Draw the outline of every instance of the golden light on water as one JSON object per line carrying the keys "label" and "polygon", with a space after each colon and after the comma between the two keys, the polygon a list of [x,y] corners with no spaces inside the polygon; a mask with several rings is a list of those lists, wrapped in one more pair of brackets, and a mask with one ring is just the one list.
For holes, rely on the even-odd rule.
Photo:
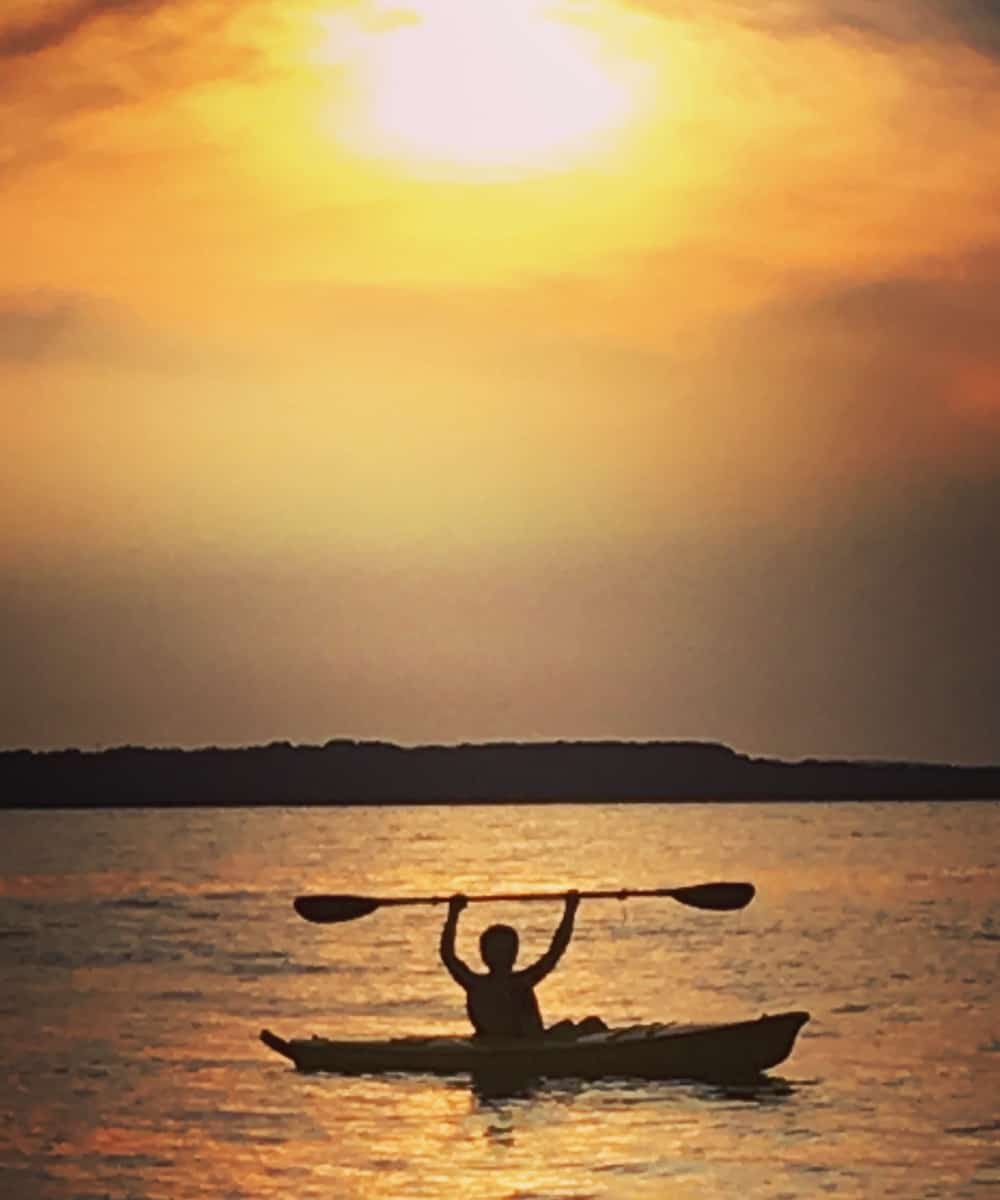
{"label": "golden light on water", "polygon": [[351,10],[326,19],[321,59],[332,65],[347,65],[354,82],[354,104],[338,103],[330,121],[337,135],[359,153],[406,165],[412,172],[466,178],[495,178],[563,169],[605,150],[639,107],[641,75],[634,63],[610,57],[606,43],[568,11],[543,0],[507,0],[502,4],[463,0],[414,0],[406,5],[382,4],[363,21]]}

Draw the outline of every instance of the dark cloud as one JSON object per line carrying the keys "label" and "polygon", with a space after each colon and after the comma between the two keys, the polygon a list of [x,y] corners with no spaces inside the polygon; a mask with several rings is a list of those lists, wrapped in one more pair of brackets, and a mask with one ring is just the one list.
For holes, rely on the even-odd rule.
{"label": "dark cloud", "polygon": [[17,58],[35,55],[65,42],[93,20],[109,13],[131,12],[140,15],[162,6],[167,0],[77,0],[79,1],[52,8],[42,18],[29,23],[15,23],[0,31],[0,58]]}
{"label": "dark cloud", "polygon": [[901,451],[912,450],[940,464],[946,448],[957,449],[964,440],[967,448],[1000,457],[1000,409],[996,395],[991,402],[982,385],[969,394],[970,381],[1000,377],[1000,311],[995,300],[1000,279],[1000,251],[992,246],[953,260],[922,265],[899,275],[843,283],[818,294],[775,304],[725,330],[735,363],[757,362],[757,373],[784,370],[793,394],[837,423],[848,412],[865,414],[877,445],[894,433]]}
{"label": "dark cloud", "polygon": [[956,27],[964,32],[966,39],[976,46],[987,49],[992,53],[1000,53],[1000,0],[954,0],[946,9]]}
{"label": "dark cloud", "polygon": [[140,332],[135,322],[112,306],[83,295],[43,294],[0,298],[0,361],[37,364],[97,360],[134,362],[140,359],[148,360],[153,339],[144,331]]}
{"label": "dark cloud", "polygon": [[948,40],[960,41],[986,54],[1000,54],[1000,2],[996,0],[911,0],[904,4],[881,3],[877,0],[783,0],[710,0],[694,3],[683,0],[632,0],[636,7],[668,17],[698,22],[709,15],[720,21],[731,21],[772,34],[790,36],[829,32],[853,35],[863,39],[887,42],[906,42]]}
{"label": "dark cloud", "polygon": [[[640,350],[626,346],[526,346],[505,373],[508,380],[521,368],[524,389],[542,379],[544,393],[616,404],[627,416],[622,425],[644,432],[619,450],[623,461],[647,460],[659,424],[665,458],[671,463],[660,490],[675,489],[673,511],[686,502],[712,520],[711,504],[721,500],[761,519],[795,522],[851,504],[858,489],[872,486],[886,494],[920,484],[986,472],[1000,476],[1000,312],[996,302],[1000,270],[1000,247],[994,246],[890,276],[839,281],[809,292],[802,283],[796,292],[752,312],[703,325],[687,346]],[[696,496],[681,489],[683,479],[702,490]]]}
{"label": "dark cloud", "polygon": [[41,304],[22,307],[10,301],[0,305],[0,361],[27,363],[43,361],[54,353],[60,356],[64,350],[67,337],[76,324],[78,315],[72,302],[64,299]]}
{"label": "dark cloud", "polygon": [[[83,0],[48,10],[47,18],[28,23],[0,12],[0,116],[5,136],[0,142],[0,177],[8,177],[79,152],[77,122],[82,115],[135,105],[220,81],[264,81],[274,74],[267,60],[267,23],[274,10],[269,0],[245,0],[237,6],[221,0]],[[103,18],[114,19],[114,50],[103,36],[84,48],[85,34]],[[198,133],[194,131],[188,151],[201,149]],[[42,57],[51,50],[52,60]],[[107,152],[107,158],[123,156]]]}
{"label": "dark cloud", "polygon": [[932,267],[923,275],[915,273],[853,284],[831,292],[803,308],[803,319],[826,321],[854,329],[872,331],[881,336],[906,341],[912,354],[921,355],[945,346],[953,352],[1000,357],[1000,308],[995,301],[1000,280],[1000,249],[988,247],[943,265],[937,272]]}
{"label": "dark cloud", "polygon": [[811,19],[816,26],[854,32],[862,36],[900,42],[952,39],[963,41],[982,51],[995,54],[1000,48],[1000,4],[993,0],[912,0],[905,4],[887,4],[872,0],[819,0],[806,7],[802,23],[808,28]]}
{"label": "dark cloud", "polygon": [[165,330],[152,328],[118,306],[88,295],[39,293],[0,298],[0,365],[100,364],[111,368],[169,373],[225,368],[240,368],[242,361],[235,352],[209,346],[196,346],[184,338]]}

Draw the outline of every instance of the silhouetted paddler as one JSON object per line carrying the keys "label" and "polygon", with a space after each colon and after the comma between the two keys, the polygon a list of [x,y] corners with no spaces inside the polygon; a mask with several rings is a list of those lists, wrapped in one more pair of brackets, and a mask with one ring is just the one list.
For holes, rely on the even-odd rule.
{"label": "silhouetted paddler", "polygon": [[[463,894],[452,896],[440,943],[441,959],[452,977],[466,992],[468,1014],[478,1037],[538,1037],[546,1033],[534,989],[556,966],[570,942],[579,899],[577,891],[566,893],[564,914],[548,949],[534,964],[521,970],[514,970],[519,944],[518,932],[508,925],[491,925],[480,937],[480,953],[489,971],[485,973],[474,972],[455,952],[455,941],[459,915],[469,902]],[[570,1021],[561,1022],[549,1032],[582,1034],[604,1028],[603,1022],[592,1017],[576,1026]]]}

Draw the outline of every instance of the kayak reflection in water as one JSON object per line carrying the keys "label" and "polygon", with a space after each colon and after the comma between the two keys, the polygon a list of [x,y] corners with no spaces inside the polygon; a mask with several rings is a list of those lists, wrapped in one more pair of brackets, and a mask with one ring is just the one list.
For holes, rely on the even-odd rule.
{"label": "kayak reflection in water", "polygon": [[520,970],[514,970],[519,944],[518,932],[510,926],[497,924],[486,929],[480,937],[480,953],[488,969],[487,973],[474,972],[455,952],[455,942],[459,915],[469,902],[463,894],[450,897],[448,914],[441,934],[440,947],[441,959],[452,977],[466,992],[468,1014],[478,1037],[532,1037],[549,1036],[573,1038],[608,1028],[598,1017],[588,1017],[577,1024],[567,1019],[545,1030],[534,989],[556,966],[570,942],[580,895],[575,891],[566,892],[564,915],[548,950],[532,965]]}

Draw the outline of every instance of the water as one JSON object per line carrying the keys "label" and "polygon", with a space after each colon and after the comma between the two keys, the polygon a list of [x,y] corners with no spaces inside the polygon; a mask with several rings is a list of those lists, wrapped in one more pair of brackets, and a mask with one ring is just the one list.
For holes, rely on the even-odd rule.
{"label": "water", "polygon": [[[4,1077],[0,1139],[0,1195],[11,1200],[122,1200],[427,1198],[549,1200],[616,1198],[1000,1197],[1000,871],[1000,804],[827,804],[65,812],[0,814],[0,996]],[[548,1084],[529,1096],[493,1101],[479,1098],[464,1079],[302,1077],[256,1041],[262,1025],[288,1036],[314,1032],[359,1038],[462,1028],[462,997],[435,959],[442,908],[387,909],[349,925],[319,927],[297,919],[288,901],[302,890],[435,895],[477,890],[683,884],[721,878],[753,880],[759,897],[740,914],[699,913],[665,900],[583,903],[568,956],[538,993],[547,1020],[599,1011],[613,1025],[652,1019],[728,1019],[799,1007],[814,1013],[792,1055],[766,1087],[742,1092],[685,1083]],[[462,917],[458,951],[475,961],[475,936],[488,920],[518,924],[526,957],[543,950],[560,913],[557,905],[472,906]]]}

